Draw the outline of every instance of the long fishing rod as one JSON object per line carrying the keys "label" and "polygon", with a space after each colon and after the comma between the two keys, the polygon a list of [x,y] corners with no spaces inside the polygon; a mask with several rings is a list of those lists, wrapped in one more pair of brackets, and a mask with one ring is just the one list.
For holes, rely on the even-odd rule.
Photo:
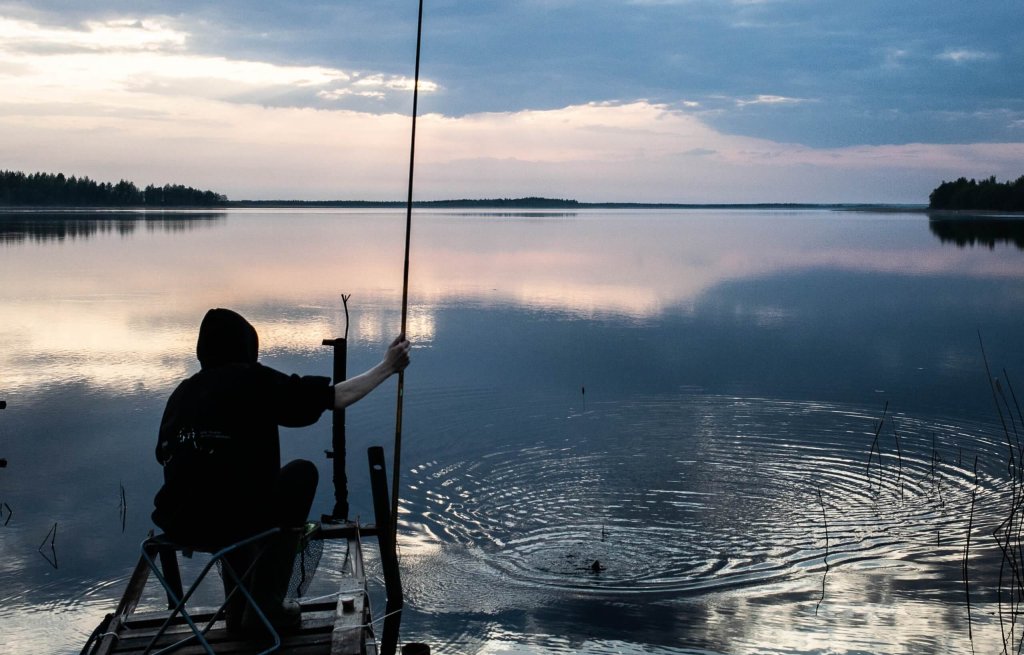
{"label": "long fishing rod", "polygon": [[[406,207],[406,223],[401,324],[401,334],[407,337],[408,293],[409,281],[410,243],[411,232],[417,113],[418,100],[421,42],[423,15],[423,0],[419,0],[415,64],[414,86],[410,153],[409,162],[408,191]],[[400,467],[404,390],[404,370],[399,372],[398,383],[396,417],[396,427],[394,445],[392,485],[392,523],[390,527],[395,538],[397,534],[399,493],[400,485]]]}

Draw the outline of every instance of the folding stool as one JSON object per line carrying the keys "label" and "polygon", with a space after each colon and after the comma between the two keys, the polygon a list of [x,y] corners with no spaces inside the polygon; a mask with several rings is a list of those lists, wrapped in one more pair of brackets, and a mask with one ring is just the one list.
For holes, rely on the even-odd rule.
{"label": "folding stool", "polygon": [[[205,635],[212,626],[225,612],[227,604],[237,592],[243,595],[250,609],[254,611],[274,642],[268,649],[261,651],[258,655],[265,655],[279,649],[281,644],[280,636],[245,585],[245,580],[262,553],[255,558],[248,571],[236,572],[225,557],[242,548],[255,545],[265,548],[267,541],[280,532],[282,528],[272,528],[215,551],[206,551],[178,544],[162,534],[149,537],[142,543],[142,557],[166,592],[170,613],[146,648],[145,653],[153,652],[158,655],[178,649],[196,640],[209,655],[216,655]],[[236,586],[214,612],[209,621],[200,629],[186,608],[186,604],[217,562],[221,565],[222,575],[228,576]],[[211,557],[187,590],[183,590],[177,556],[179,552],[188,558],[196,551],[210,553]],[[152,650],[160,636],[164,634],[179,613],[191,630],[193,634],[156,651]],[[155,562],[158,557],[161,565]]]}

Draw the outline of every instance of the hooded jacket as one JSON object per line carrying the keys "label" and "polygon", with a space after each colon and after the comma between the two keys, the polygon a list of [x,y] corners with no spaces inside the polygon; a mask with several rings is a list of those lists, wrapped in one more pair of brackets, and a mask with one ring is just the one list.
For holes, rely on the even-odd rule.
{"label": "hooded jacket", "polygon": [[211,309],[202,321],[196,347],[201,370],[181,383],[170,396],[160,426],[155,458],[163,465],[164,483],[155,498],[154,522],[176,541],[198,547],[221,547],[268,527],[269,492],[280,469],[279,426],[298,427],[313,424],[334,401],[329,377],[287,375],[258,363],[258,336],[255,329],[240,315],[228,309]]}

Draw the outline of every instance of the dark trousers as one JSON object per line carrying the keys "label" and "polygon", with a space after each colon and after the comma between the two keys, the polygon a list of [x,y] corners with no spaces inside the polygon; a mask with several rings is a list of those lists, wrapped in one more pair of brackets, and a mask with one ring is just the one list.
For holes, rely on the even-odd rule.
{"label": "dark trousers", "polygon": [[[239,576],[252,569],[249,579],[254,586],[247,584],[262,607],[267,598],[278,608],[286,592],[298,539],[296,530],[305,524],[312,506],[318,481],[318,473],[315,465],[306,460],[294,460],[281,468],[273,485],[269,522],[253,532],[258,532],[271,527],[292,528],[281,535],[276,535],[266,543],[257,543],[250,547],[236,551],[226,557],[228,563]],[[228,606],[228,622],[233,629],[241,619],[240,611],[244,606],[244,599],[237,595]],[[223,576],[225,593],[230,594],[235,586],[228,576]]]}
{"label": "dark trousers", "polygon": [[281,468],[273,485],[271,517],[273,525],[284,527],[301,527],[306,522],[313,503],[318,482],[318,472],[316,466],[308,460],[293,460]]}
{"label": "dark trousers", "polygon": [[230,486],[217,487],[218,482],[207,480],[201,490],[185,489],[177,492],[185,497],[175,502],[160,502],[160,496],[168,491],[166,485],[157,496],[157,509],[153,514],[153,520],[171,540],[196,550],[212,552],[274,527],[300,527],[305,523],[311,509],[318,482],[318,473],[315,465],[306,460],[295,460],[280,468],[275,476],[246,492]]}

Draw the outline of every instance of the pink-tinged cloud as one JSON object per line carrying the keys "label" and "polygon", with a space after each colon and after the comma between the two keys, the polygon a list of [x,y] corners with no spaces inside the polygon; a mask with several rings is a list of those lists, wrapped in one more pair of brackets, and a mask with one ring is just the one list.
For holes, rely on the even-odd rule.
{"label": "pink-tinged cloud", "polygon": [[[412,87],[408,79],[318,66],[291,66],[189,53],[188,35],[157,21],[94,23],[81,30],[45,29],[30,23],[0,19],[0,57],[0,134],[7,168],[62,172],[106,180],[129,179],[139,184],[174,182],[214,189],[232,198],[395,199],[403,198],[410,122],[408,115],[335,109],[332,101],[350,95],[404,97]],[[924,143],[822,148],[723,133],[710,126],[695,107],[638,101],[595,102],[550,109],[446,116],[432,113],[420,117],[417,178],[418,198],[548,196],[594,201],[690,202],[926,202],[928,192],[943,180],[961,176],[1017,178],[1024,163],[1024,143],[932,144]],[[777,95],[764,95],[742,102],[764,104],[803,102]],[[443,85],[427,80],[420,88],[426,94],[441,92]]]}

